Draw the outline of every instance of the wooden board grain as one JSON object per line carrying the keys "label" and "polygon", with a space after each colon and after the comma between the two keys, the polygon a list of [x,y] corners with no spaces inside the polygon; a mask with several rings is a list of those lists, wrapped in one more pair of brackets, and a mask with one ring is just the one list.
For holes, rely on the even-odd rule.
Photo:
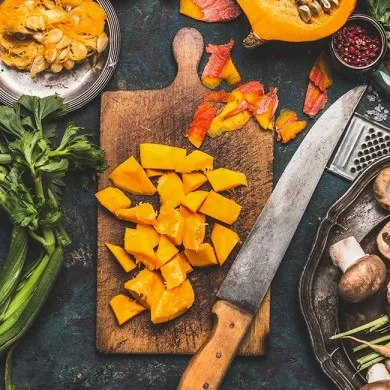
{"label": "wooden board grain", "polygon": [[[98,182],[100,190],[109,185],[108,174],[119,164],[133,154],[139,160],[139,144],[143,142],[161,143],[184,147],[190,152],[194,149],[184,135],[197,107],[208,90],[201,84],[197,72],[198,64],[204,49],[203,38],[197,30],[186,28],[179,31],[173,42],[173,53],[178,65],[178,73],[174,82],[163,90],[105,92],[102,98],[101,115],[101,146],[105,151],[110,167]],[[239,245],[222,267],[213,267],[206,269],[197,269],[189,275],[196,297],[194,305],[187,313],[168,323],[153,326],[146,311],[122,326],[118,326],[109,306],[110,298],[119,293],[125,293],[123,285],[133,274],[126,275],[111,257],[105,246],[106,242],[123,245],[125,223],[117,220],[103,208],[99,208],[98,223],[97,313],[97,350],[106,353],[145,353],[190,354],[195,352],[205,340],[212,326],[211,310],[216,300],[216,294],[239,249]],[[214,139],[207,138],[201,149],[215,157],[215,167],[224,167],[243,171],[247,175],[249,186],[237,188],[225,194],[243,206],[242,213],[233,228],[245,240],[257,217],[272,191],[273,149],[273,136],[271,132],[261,130],[252,119],[242,130],[224,134]],[[270,301],[268,293],[240,349],[241,355],[262,355],[266,353],[270,316]],[[134,204],[139,201],[152,200],[147,197],[130,196]],[[210,238],[210,225],[205,239]],[[154,196],[155,209],[159,207]]]}

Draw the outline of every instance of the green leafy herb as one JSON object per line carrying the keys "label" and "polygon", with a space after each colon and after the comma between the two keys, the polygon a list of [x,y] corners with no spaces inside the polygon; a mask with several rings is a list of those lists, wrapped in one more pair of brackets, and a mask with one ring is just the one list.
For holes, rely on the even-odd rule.
{"label": "green leafy herb", "polygon": [[[31,96],[23,96],[12,108],[0,106],[0,212],[4,213],[13,226],[13,231],[9,253],[4,266],[0,271],[0,356],[8,351],[6,377],[6,387],[12,389],[11,370],[11,351],[31,326],[43,305],[59,274],[63,261],[63,247],[70,244],[70,238],[63,226],[64,212],[61,207],[61,188],[68,173],[75,171],[87,181],[106,169],[104,153],[91,143],[87,135],[81,134],[81,128],[72,123],[68,124],[59,145],[53,145],[52,141],[56,128],[53,120],[67,111],[62,99],[57,96],[42,98]],[[39,256],[30,260],[30,252],[27,246],[34,241],[40,247]]]}
{"label": "green leafy herb", "polygon": [[[380,23],[381,23],[385,31],[387,37],[387,41],[388,49],[390,49],[390,4],[389,0],[367,0],[367,3],[369,14],[374,18]],[[386,54],[389,56],[389,53]]]}

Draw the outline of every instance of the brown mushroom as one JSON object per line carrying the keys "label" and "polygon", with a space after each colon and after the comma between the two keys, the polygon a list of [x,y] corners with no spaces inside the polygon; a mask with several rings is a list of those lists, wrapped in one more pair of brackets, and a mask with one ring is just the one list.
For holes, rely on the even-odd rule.
{"label": "brown mushroom", "polygon": [[386,366],[382,363],[376,363],[368,369],[366,377],[368,384],[364,385],[360,390],[390,390],[390,374]]}
{"label": "brown mushroom", "polygon": [[375,180],[374,185],[374,193],[375,197],[379,204],[381,206],[390,212],[390,166],[381,170]]}
{"label": "brown mushroom", "polygon": [[388,222],[382,229],[379,233],[376,240],[379,252],[388,260],[390,260],[390,222]]}
{"label": "brown mushroom", "polygon": [[330,248],[330,256],[334,265],[339,267],[344,273],[339,283],[338,290],[339,294],[345,301],[353,303],[358,303],[375,294],[385,282],[386,274],[386,267],[382,260],[377,255],[366,255],[360,245],[354,237],[349,237],[334,244]]}

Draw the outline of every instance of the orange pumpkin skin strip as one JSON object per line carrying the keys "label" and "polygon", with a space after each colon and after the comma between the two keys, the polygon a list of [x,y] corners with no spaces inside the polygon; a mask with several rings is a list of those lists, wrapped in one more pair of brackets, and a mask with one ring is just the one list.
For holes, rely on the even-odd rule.
{"label": "orange pumpkin skin strip", "polygon": [[281,141],[283,143],[287,143],[291,140],[295,138],[298,133],[302,131],[306,128],[307,122],[305,121],[299,121],[297,115],[294,111],[286,109],[282,109],[278,118],[277,118],[275,123],[278,135],[278,141]]}
{"label": "orange pumpkin skin strip", "polygon": [[241,14],[241,10],[235,2],[231,0],[180,0],[180,13],[201,21],[208,22],[221,22],[233,20]]}
{"label": "orange pumpkin skin strip", "polygon": [[225,66],[230,59],[230,53],[234,45],[234,40],[231,39],[227,44],[220,45],[216,45],[210,44],[205,49],[206,53],[211,54],[211,55],[204,69],[203,73],[201,77],[202,82],[207,88],[212,89],[216,88],[219,85],[223,78],[223,71]]}
{"label": "orange pumpkin skin strip", "polygon": [[310,81],[308,87],[303,108],[303,112],[312,118],[321,110],[324,108],[327,102],[327,91],[321,91],[314,83]]}
{"label": "orange pumpkin skin strip", "polygon": [[223,90],[219,91],[214,91],[207,94],[206,94],[204,98],[204,102],[226,103],[227,103],[234,100],[234,96],[230,93]]}
{"label": "orange pumpkin skin strip", "polygon": [[195,112],[193,120],[189,126],[187,134],[189,140],[195,147],[199,148],[203,142],[209,128],[213,119],[215,118],[217,114],[216,110],[212,104],[207,102],[200,105]]}
{"label": "orange pumpkin skin strip", "polygon": [[255,95],[257,94],[247,94],[247,99],[250,103],[249,107],[252,112],[263,129],[273,130],[275,113],[279,103],[279,100],[277,94],[278,88],[270,88],[270,90],[267,94],[260,96]]}
{"label": "orange pumpkin skin strip", "polygon": [[319,57],[316,60],[311,70],[309,77],[312,82],[322,91],[324,91],[333,85],[333,80],[331,74],[331,67],[329,63],[326,58],[324,53],[321,53]]}

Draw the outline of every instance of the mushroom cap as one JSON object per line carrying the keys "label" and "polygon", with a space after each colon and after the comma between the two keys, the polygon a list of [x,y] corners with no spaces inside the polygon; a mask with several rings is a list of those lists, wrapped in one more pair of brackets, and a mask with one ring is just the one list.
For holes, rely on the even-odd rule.
{"label": "mushroom cap", "polygon": [[390,222],[388,222],[382,229],[379,233],[376,240],[379,252],[388,260],[390,260]]}
{"label": "mushroom cap", "polygon": [[370,296],[374,295],[380,288],[384,284],[386,276],[386,267],[383,261],[377,255],[368,255],[363,257],[350,267],[347,270],[342,277],[339,283],[339,288],[338,288],[340,296],[347,302],[356,303],[361,302]]}
{"label": "mushroom cap", "polygon": [[390,390],[390,380],[381,380],[379,381],[378,381],[367,384],[360,388],[360,390]]}
{"label": "mushroom cap", "polygon": [[381,206],[390,212],[390,166],[381,170],[375,180],[374,185],[374,194],[376,199],[380,206]]}

